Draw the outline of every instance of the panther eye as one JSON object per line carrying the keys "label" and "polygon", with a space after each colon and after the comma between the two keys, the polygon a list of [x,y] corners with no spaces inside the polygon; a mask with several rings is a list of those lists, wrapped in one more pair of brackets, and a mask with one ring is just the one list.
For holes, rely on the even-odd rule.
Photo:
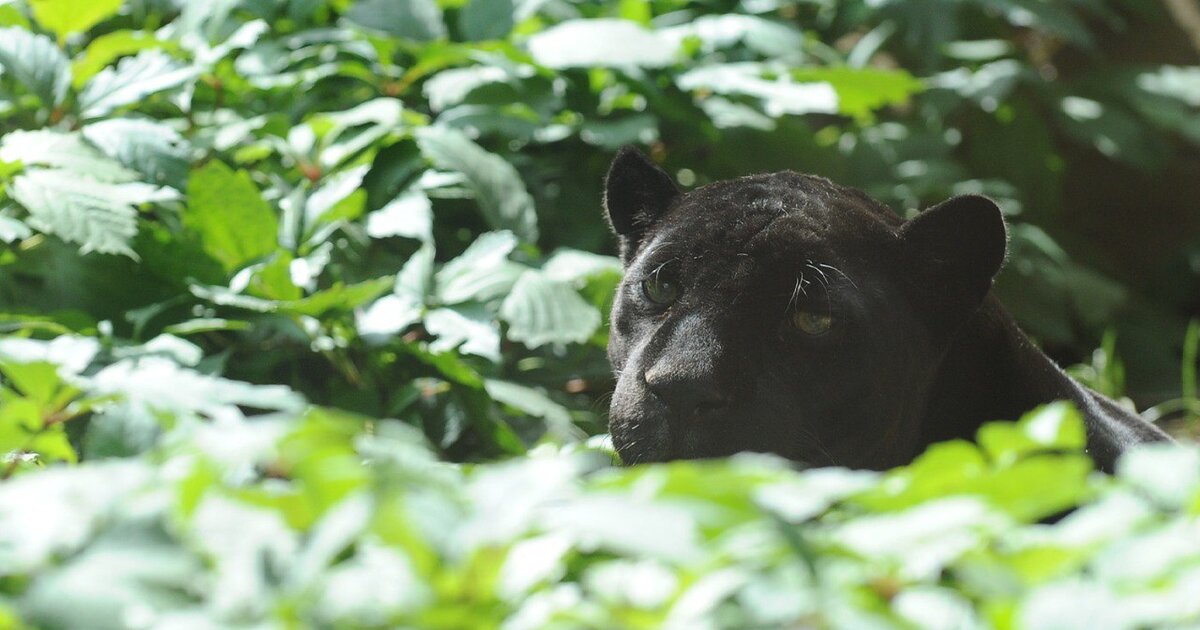
{"label": "panther eye", "polygon": [[641,282],[642,293],[650,302],[660,306],[665,306],[671,304],[677,299],[679,292],[678,284],[667,274],[656,271]]}
{"label": "panther eye", "polygon": [[831,314],[827,312],[818,312],[807,310],[797,310],[792,316],[792,325],[797,329],[811,336],[817,336],[825,334],[831,329],[833,322],[833,318]]}

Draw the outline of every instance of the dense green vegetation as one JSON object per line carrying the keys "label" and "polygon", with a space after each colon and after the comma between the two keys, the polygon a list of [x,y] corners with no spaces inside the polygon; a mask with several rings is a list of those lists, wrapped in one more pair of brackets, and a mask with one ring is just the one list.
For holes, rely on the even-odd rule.
{"label": "dense green vegetation", "polygon": [[[1074,413],[1054,406],[1016,425],[989,426],[979,446],[940,445],[911,467],[882,475],[833,470],[794,472],[767,457],[616,470],[600,438],[609,379],[604,318],[620,271],[600,209],[602,175],[616,147],[637,143],[687,186],[757,171],[794,167],[861,187],[905,214],[959,192],[986,192],[1010,214],[1012,254],[996,289],[1027,329],[1093,388],[1133,398],[1181,424],[1199,413],[1196,379],[1200,300],[1200,74],[1185,35],[1156,3],[1113,0],[964,0],[744,2],[505,0],[0,0],[0,627],[327,627],[765,627],[1130,627],[1200,622],[1193,593],[1200,587],[1200,456],[1194,447],[1160,448],[1126,460],[1115,478],[1091,473]],[[1038,521],[1081,506],[1052,526]]]}

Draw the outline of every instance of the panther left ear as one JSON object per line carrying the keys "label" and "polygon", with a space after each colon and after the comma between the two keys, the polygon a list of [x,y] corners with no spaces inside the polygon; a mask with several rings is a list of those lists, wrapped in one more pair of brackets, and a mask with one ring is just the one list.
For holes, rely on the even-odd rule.
{"label": "panther left ear", "polygon": [[621,149],[613,160],[606,179],[605,204],[609,220],[614,231],[621,238],[621,258],[626,264],[632,259],[646,232],[668,208],[679,192],[669,174],[636,149],[626,146]]}
{"label": "panther left ear", "polygon": [[922,289],[921,301],[930,305],[935,327],[939,330],[955,330],[980,304],[991,288],[993,279],[1003,264],[1007,247],[1007,230],[999,207],[990,199],[977,195],[965,195],[955,197],[926,210],[902,226],[899,233],[918,275],[913,280],[914,285]]}

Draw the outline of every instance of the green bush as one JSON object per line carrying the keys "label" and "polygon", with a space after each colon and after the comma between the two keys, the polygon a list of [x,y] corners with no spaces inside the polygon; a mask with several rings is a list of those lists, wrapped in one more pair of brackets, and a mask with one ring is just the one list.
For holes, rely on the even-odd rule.
{"label": "green bush", "polygon": [[[618,146],[640,144],[686,187],[766,169],[806,169],[867,190],[905,214],[956,192],[985,192],[1001,202],[1012,224],[1010,262],[996,289],[1027,328],[1060,357],[1082,359],[1113,323],[1100,352],[1074,372],[1105,392],[1161,399],[1177,394],[1182,319],[1200,286],[1194,201],[1171,199],[1170,242],[1122,246],[1172,273],[1150,283],[1107,261],[1075,194],[1115,168],[1186,193],[1200,140],[1200,66],[1164,64],[1149,47],[1135,63],[1106,63],[1105,50],[1123,38],[1175,28],[1154,4],[1120,0],[709,1],[423,0],[0,0],[0,627],[599,627],[714,626],[1123,627],[1197,622],[1197,461],[1194,447],[1149,449],[1125,460],[1115,479],[1090,472],[1073,412],[1053,406],[1016,425],[988,426],[979,446],[941,444],[912,466],[882,475],[834,470],[795,472],[767,457],[616,470],[598,441],[610,379],[605,318],[620,271],[600,207],[602,174]],[[1186,401],[1162,409],[1195,408],[1195,333],[1184,363]]]}
{"label": "green bush", "polygon": [[[1081,417],[1065,403],[1042,408],[1015,424],[995,423],[981,428],[978,447],[962,441],[936,445],[911,465],[884,474],[833,468],[795,472],[775,457],[739,456],[730,461],[613,468],[611,450],[595,446],[541,447],[507,462],[467,465],[443,463],[413,427],[305,405],[285,388],[244,384],[204,375],[161,359],[151,369],[171,373],[169,386],[144,386],[136,367],[111,366],[90,377],[41,359],[77,355],[62,339],[52,344],[9,340],[0,345],[10,374],[45,374],[22,385],[48,394],[69,387],[53,380],[58,371],[80,394],[74,405],[107,405],[106,416],[146,417],[171,427],[141,458],[101,460],[24,475],[0,485],[0,628],[190,627],[503,628],[811,627],[874,628],[1161,628],[1200,621],[1200,449],[1168,444],[1126,455],[1115,478],[1091,471]],[[276,409],[246,420],[239,408]],[[1053,524],[1042,522],[1077,508]]]}

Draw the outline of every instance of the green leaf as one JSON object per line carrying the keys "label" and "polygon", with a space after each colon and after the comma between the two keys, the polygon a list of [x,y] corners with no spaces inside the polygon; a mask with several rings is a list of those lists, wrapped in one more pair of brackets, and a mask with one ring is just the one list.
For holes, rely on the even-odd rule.
{"label": "green leaf", "polygon": [[89,119],[103,116],[120,107],[136,103],[153,94],[177,87],[196,77],[198,72],[194,67],[186,66],[159,50],[145,50],[135,56],[122,59],[116,67],[106,68],[93,77],[85,86],[79,96],[79,107],[82,117]]}
{"label": "green leaf", "polygon": [[417,141],[423,153],[439,168],[461,173],[474,194],[485,219],[493,229],[509,229],[524,242],[535,243],[538,237],[537,216],[533,201],[516,169],[502,158],[486,151],[458,130],[437,126],[432,126],[417,130]]}
{"label": "green leaf", "polygon": [[442,303],[451,304],[469,301],[484,301],[508,293],[517,277],[525,267],[510,262],[507,258],[518,243],[511,231],[485,233],[480,236],[459,256],[445,264],[435,276],[437,289],[435,295]]}
{"label": "green leaf", "polygon": [[107,155],[127,168],[139,172],[145,181],[182,189],[186,183],[191,157],[189,144],[180,134],[167,125],[147,119],[133,118],[114,118],[93,123],[83,128],[83,136]]}
{"label": "green leaf", "polygon": [[778,78],[766,78],[769,69],[760,63],[728,63],[698,67],[678,75],[675,80],[680,89],[702,93],[749,96],[758,99],[764,112],[770,116],[777,117],[787,114],[834,113],[838,112],[838,94],[829,83],[802,83],[791,80],[785,75]]}
{"label": "green leaf", "polygon": [[[8,576],[45,567],[55,555],[69,556],[89,541],[92,534],[103,521],[118,514],[118,503],[150,480],[154,472],[144,463],[127,461],[111,461],[92,464],[86,468],[55,468],[33,475],[28,475],[0,484],[0,575]],[[29,509],[36,504],[39,509]]]}
{"label": "green leaf", "polygon": [[352,6],[346,14],[348,20],[361,27],[390,34],[402,38],[421,42],[444,38],[447,34],[439,4],[433,0],[361,0]]}
{"label": "green leaf", "polygon": [[792,75],[795,80],[805,82],[820,82],[830,84],[838,96],[838,112],[868,122],[873,111],[882,107],[907,103],[912,95],[923,90],[923,84],[903,70],[889,70],[869,68],[830,67],[826,68],[806,68],[794,71]]}
{"label": "green leaf", "polygon": [[21,221],[10,216],[11,208],[0,210],[0,240],[6,243],[10,243],[29,238],[33,233],[30,227]]}
{"label": "green leaf", "polygon": [[35,18],[43,27],[56,33],[61,40],[68,35],[89,30],[91,27],[116,14],[123,4],[123,0],[28,0]]}
{"label": "green leaf", "polygon": [[537,389],[516,383],[493,379],[486,379],[484,385],[486,392],[495,400],[525,413],[545,419],[551,430],[561,439],[571,436],[578,437],[579,431],[574,427],[570,414],[567,409]]}
{"label": "green leaf", "polygon": [[274,211],[263,198],[247,172],[241,171],[235,172],[219,160],[213,160],[191,174],[188,186],[188,208],[184,216],[184,223],[199,233],[204,250],[223,264],[227,272],[232,273],[246,264],[275,251],[277,246],[278,220]]}
{"label": "green leaf", "polygon": [[116,162],[85,142],[78,133],[66,133],[49,129],[41,129],[32,131],[14,131],[0,138],[0,161],[19,162],[27,166],[40,166],[65,169],[86,177],[106,182],[125,182],[137,179],[137,174]]}
{"label": "green leaf", "polygon": [[583,20],[568,20],[536,34],[528,40],[529,52],[536,62],[549,68],[560,69],[579,67],[637,67],[658,68],[672,65],[679,56],[681,46],[670,38],[627,20],[604,18]]}
{"label": "green leaf", "polygon": [[468,39],[474,41],[504,39],[514,27],[514,0],[470,0],[460,11],[459,20],[461,30]]}
{"label": "green leaf", "polygon": [[1018,423],[998,422],[984,424],[978,431],[978,442],[990,458],[1000,463],[1010,463],[1027,454],[1050,450],[1082,450],[1086,444],[1086,433],[1082,416],[1070,403],[1060,402],[1042,407],[1025,415]]}
{"label": "green leaf", "polygon": [[394,279],[390,276],[348,285],[338,284],[296,301],[281,303],[282,311],[318,317],[332,310],[350,311],[370,302],[389,290],[394,284]]}
{"label": "green leaf", "polygon": [[59,376],[56,365],[48,362],[12,363],[5,361],[0,361],[0,373],[6,378],[9,386],[13,387],[28,399],[36,403],[43,409],[50,409],[59,397],[59,391],[66,386]]}
{"label": "green leaf", "polygon": [[147,356],[135,359],[124,359],[101,369],[89,382],[89,391],[103,395],[116,395],[137,408],[180,415],[201,414],[211,417],[245,417],[239,407],[297,412],[305,406],[304,398],[283,385],[258,385],[207,375],[178,365],[174,361],[157,356]]}
{"label": "green leaf", "polygon": [[443,111],[462,102],[472,91],[483,86],[511,81],[511,73],[504,68],[490,65],[476,65],[463,68],[457,68],[441,71],[427,80],[422,87],[422,92],[428,100],[431,109],[436,112]]}
{"label": "green leaf", "polygon": [[755,15],[727,14],[723,15],[702,15],[693,20],[675,27],[664,29],[663,34],[682,43],[685,38],[697,38],[708,53],[740,44],[768,58],[777,59],[801,59],[806,47],[803,32],[789,25],[764,19]]}
{"label": "green leaf", "polygon": [[72,62],[73,86],[81,89],[90,79],[110,65],[116,58],[154,48],[172,48],[172,43],[157,39],[153,34],[141,31],[119,30],[99,36],[92,40],[82,54],[77,56]]}
{"label": "green leaf", "polygon": [[502,319],[508,323],[508,338],[534,348],[550,343],[584,343],[597,330],[601,322],[601,314],[583,299],[569,284],[551,279],[539,271],[531,270],[522,274],[501,306],[500,314]]}
{"label": "green leaf", "polygon": [[440,308],[429,311],[424,318],[424,325],[428,332],[437,339],[429,346],[431,353],[447,353],[455,349],[458,353],[480,356],[497,363],[501,361],[499,328],[492,315],[477,307]]}
{"label": "green leaf", "polygon": [[53,107],[61,104],[71,83],[69,62],[66,56],[49,37],[33,34],[20,27],[0,28],[0,67],[41,100],[44,106]]}
{"label": "green leaf", "polygon": [[423,242],[431,242],[433,237],[433,215],[431,202],[424,192],[416,189],[409,189],[376,211],[367,216],[366,226],[367,234],[373,238],[382,238],[398,236],[418,239]]}
{"label": "green leaf", "polygon": [[10,192],[15,200],[30,212],[29,224],[39,230],[59,236],[65,241],[78,244],[81,252],[117,253],[137,258],[129,244],[137,232],[137,205],[178,199],[178,193],[173,190],[140,183],[126,183],[114,184],[88,180],[77,173],[61,169],[47,170],[35,169],[18,176],[13,182]]}

